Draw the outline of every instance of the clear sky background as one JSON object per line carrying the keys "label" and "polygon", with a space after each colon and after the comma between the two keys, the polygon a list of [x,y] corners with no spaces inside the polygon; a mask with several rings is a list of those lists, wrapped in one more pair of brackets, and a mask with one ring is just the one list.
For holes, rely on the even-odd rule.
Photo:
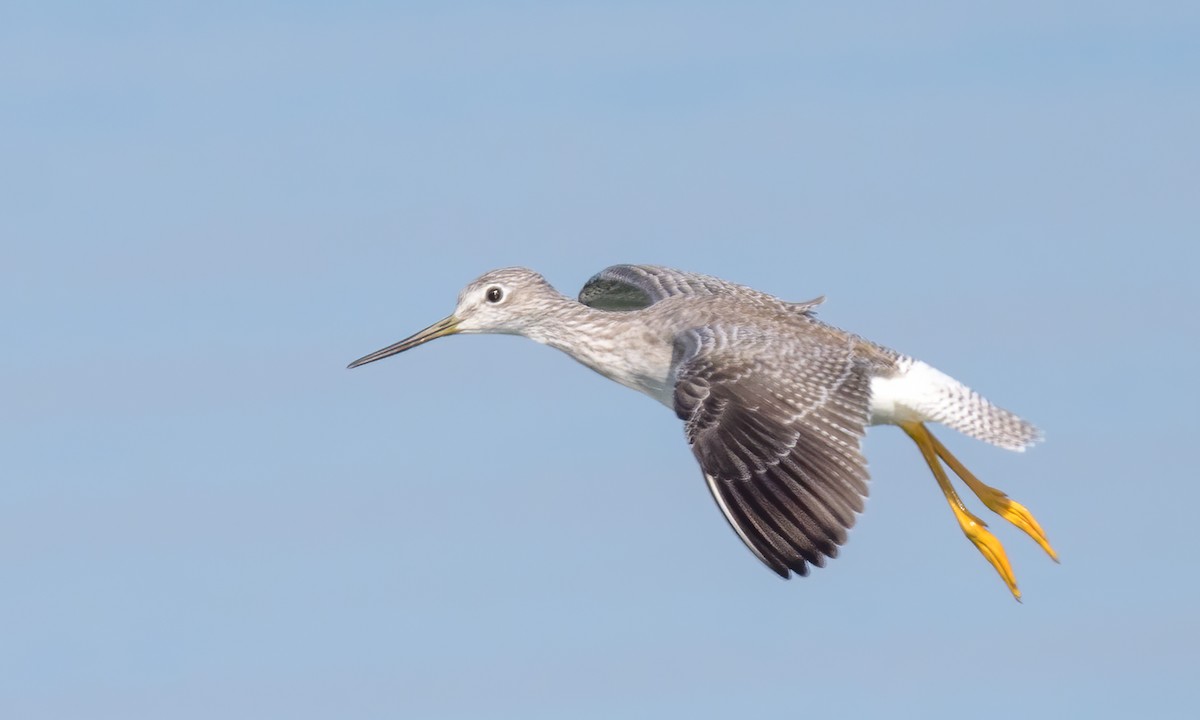
{"label": "clear sky background", "polygon": [[[0,11],[0,713],[5,718],[249,718],[1194,717],[1200,661],[1196,437],[1200,175],[1200,13],[1195,3],[819,3],[51,2],[6,2]],[[1064,559],[1056,566],[1026,537],[996,518],[1026,599],[1019,605],[959,530],[914,446],[893,427],[868,432],[873,494],[840,558],[806,579],[781,582],[744,549],[714,507],[673,413],[535,344],[515,337],[455,337],[353,372],[346,363],[445,316],[463,284],[494,266],[530,265],[569,294],[598,269],[617,262],[659,263],[721,276],[796,300],[827,294],[824,319],[927,360],[1043,426],[1048,442],[1021,456],[941,432],[968,466],[1033,509]]]}

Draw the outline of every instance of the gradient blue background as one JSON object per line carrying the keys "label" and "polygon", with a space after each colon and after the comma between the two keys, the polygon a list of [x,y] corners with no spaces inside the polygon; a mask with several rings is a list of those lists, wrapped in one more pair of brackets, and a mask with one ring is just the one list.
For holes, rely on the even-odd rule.
{"label": "gradient blue background", "polygon": [[[1136,717],[1194,717],[1200,642],[1195,442],[1200,180],[1200,13],[1194,3],[854,3],[717,3],[51,2],[4,3],[0,28],[0,717],[24,718]],[[1059,567],[1016,530],[996,521],[1026,596],[1018,605],[959,530],[915,448],[892,427],[868,433],[873,496],[841,558],[807,579],[782,583],[743,549],[712,504],[673,413],[521,338],[453,338],[351,373],[344,364],[447,315],[461,286],[492,266],[528,264],[569,294],[604,265],[652,262],[716,274],[796,300],[827,293],[824,319],[925,359],[1042,425],[1049,441],[1021,456],[941,433],[968,466],[1033,509],[1064,558]]]}

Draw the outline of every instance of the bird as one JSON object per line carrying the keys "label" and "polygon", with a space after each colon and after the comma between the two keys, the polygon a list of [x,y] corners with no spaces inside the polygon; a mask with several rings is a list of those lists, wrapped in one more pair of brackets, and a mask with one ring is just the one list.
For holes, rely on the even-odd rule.
{"label": "bird", "polygon": [[559,292],[540,274],[519,266],[488,271],[461,290],[453,314],[405,339],[357,359],[347,367],[354,368],[399,354],[435,339],[456,334],[510,334],[523,336],[561,351],[605,377],[649,396],[675,411],[716,505],[741,541],[764,564],[781,577],[804,576],[837,556],[868,495],[868,472],[862,444],[868,425],[896,425],[914,441],[950,506],[958,526],[1000,576],[1015,599],[1022,597],[1003,545],[967,507],[952,484],[943,463],[992,511],[1029,535],[1056,563],[1059,559],[1038,522],[1024,506],[976,478],[927,428],[935,422],[984,442],[1021,452],[1043,438],[1038,428],[928,364],[823,322],[815,315],[825,296],[794,303],[717,277],[651,265],[622,264],[606,268],[589,279],[575,300]]}

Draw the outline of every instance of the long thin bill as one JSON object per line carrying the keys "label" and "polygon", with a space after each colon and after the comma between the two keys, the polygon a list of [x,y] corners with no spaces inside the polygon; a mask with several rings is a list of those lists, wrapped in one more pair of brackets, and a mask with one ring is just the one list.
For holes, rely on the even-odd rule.
{"label": "long thin bill", "polygon": [[458,320],[454,316],[450,316],[411,336],[394,344],[369,354],[356,360],[348,365],[350,369],[397,354],[418,346],[436,338],[456,333]]}

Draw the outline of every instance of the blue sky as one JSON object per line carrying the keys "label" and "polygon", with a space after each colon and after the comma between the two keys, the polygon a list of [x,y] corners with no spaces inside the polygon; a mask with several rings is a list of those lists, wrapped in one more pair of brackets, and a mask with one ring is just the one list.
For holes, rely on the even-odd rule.
{"label": "blue sky", "polygon": [[[0,319],[8,342],[0,358],[0,716],[30,718],[607,717],[868,716],[1187,717],[1197,698],[1200,586],[1194,576],[1196,283],[1200,161],[1200,14],[1191,3],[856,4],[734,3],[36,3],[8,3],[0,14]],[[783,582],[755,562],[718,515],[672,413],[538,345],[512,337],[452,338],[350,373],[344,364],[446,315],[463,284],[493,266],[530,265],[569,294],[598,269],[617,262],[659,263],[723,276],[797,301],[825,293],[824,319],[924,359],[1043,426],[1048,442],[1021,456],[940,432],[966,465],[1034,510],[1064,560],[1056,566],[1016,530],[996,521],[1026,597],[1019,606],[959,531],[915,448],[893,427],[868,433],[873,495],[841,558],[806,579]]]}

